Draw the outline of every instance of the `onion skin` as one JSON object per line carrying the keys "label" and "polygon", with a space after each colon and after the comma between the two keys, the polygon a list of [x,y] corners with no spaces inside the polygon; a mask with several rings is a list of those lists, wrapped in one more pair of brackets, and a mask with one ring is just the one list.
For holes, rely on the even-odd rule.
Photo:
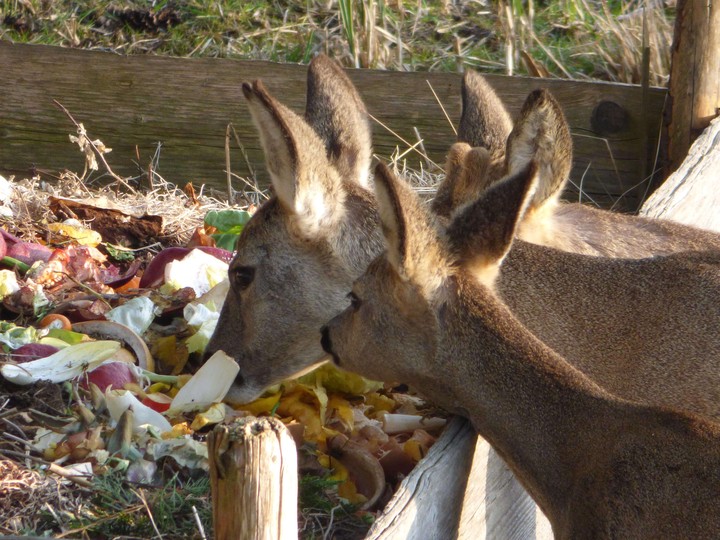
{"label": "onion skin", "polygon": [[44,317],[38,323],[38,328],[49,328],[47,327],[59,328],[65,330],[72,330],[72,324],[68,318],[64,315],[55,313],[57,314],[50,314]]}
{"label": "onion skin", "polygon": [[11,354],[12,358],[18,363],[22,363],[31,361],[49,356],[60,350],[52,345],[37,343],[22,345],[22,346],[14,350]]}
{"label": "onion skin", "polygon": [[95,369],[87,373],[81,382],[81,386],[88,388],[90,383],[94,383],[103,393],[110,387],[117,389],[124,389],[124,386],[129,383],[136,383],[137,379],[131,365],[125,362],[107,362],[99,366]]}
{"label": "onion skin", "polygon": [[20,241],[8,247],[6,255],[24,263],[30,265],[39,260],[43,262],[47,262],[53,253],[53,250],[41,244],[29,242]]}

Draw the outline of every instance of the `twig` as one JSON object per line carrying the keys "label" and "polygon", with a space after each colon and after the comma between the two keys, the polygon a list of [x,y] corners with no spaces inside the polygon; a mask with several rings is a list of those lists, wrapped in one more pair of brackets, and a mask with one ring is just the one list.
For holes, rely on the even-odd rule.
{"label": "twig", "polygon": [[142,489],[135,490],[131,490],[141,501],[146,511],[152,526],[157,535],[158,539],[162,540],[162,535],[158,529],[151,511],[146,498]]}
{"label": "twig", "polygon": [[231,179],[232,177],[231,171],[230,150],[230,133],[232,124],[228,123],[226,127],[225,144],[226,177],[227,185],[227,191],[228,201],[230,204],[234,204],[234,197]]}
{"label": "twig", "polygon": [[454,135],[457,136],[457,131],[447,112],[429,80],[426,80],[426,82],[430,88],[432,93],[441,109],[448,122],[448,123],[453,131]]}
{"label": "twig", "polygon": [[195,521],[202,540],[207,540],[206,534],[202,523],[199,514],[195,505],[192,505],[192,510]]}
{"label": "twig", "polygon": [[[124,186],[134,194],[137,194],[136,190],[129,185],[126,180],[115,173],[111,168],[105,159],[103,153],[98,149],[93,141],[88,136],[87,138],[88,142],[97,156],[103,164],[108,174]],[[80,125],[63,105],[57,100],[53,99],[53,103],[65,113],[78,130],[82,128]]]}
{"label": "twig", "polygon": [[88,489],[92,488],[92,483],[75,472],[59,465],[47,461],[41,458],[28,454],[11,450],[2,450],[1,455],[10,455],[24,459],[29,459],[47,467],[47,471],[67,479],[75,483],[80,486]]}
{"label": "twig", "polygon": [[418,144],[412,144],[406,140],[396,132],[389,127],[371,114],[368,113],[371,119],[378,123],[382,127],[396,137],[407,146],[415,151],[429,163],[439,168],[439,166],[434,162],[425,154],[421,151],[416,148]]}

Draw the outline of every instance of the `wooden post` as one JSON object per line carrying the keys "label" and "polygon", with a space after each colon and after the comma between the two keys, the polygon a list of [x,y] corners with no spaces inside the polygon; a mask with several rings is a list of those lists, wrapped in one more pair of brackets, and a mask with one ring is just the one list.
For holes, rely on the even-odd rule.
{"label": "wooden post", "polygon": [[297,540],[297,456],[295,446],[291,436],[283,424],[275,418],[259,418],[249,417],[237,420],[229,426],[221,425],[215,427],[208,437],[208,451],[210,467],[214,530],[215,540]]}
{"label": "wooden post", "polygon": [[692,143],[718,113],[720,106],[720,1],[678,0],[671,61],[670,89],[670,117],[667,123],[668,141],[668,168],[666,176],[676,170],[684,160]]}
{"label": "wooden post", "polygon": [[714,231],[720,233],[720,191],[718,187],[718,170],[720,170],[720,117],[717,117],[695,141],[691,147],[686,158],[682,163],[648,199],[640,209],[640,215],[656,218],[668,219]]}
{"label": "wooden post", "polygon": [[404,480],[395,494],[373,525],[365,540],[401,540],[419,538],[438,539],[455,538],[461,540],[491,539],[518,540],[552,540],[550,524],[499,457],[482,438],[478,437],[468,420],[454,416],[427,454]]}

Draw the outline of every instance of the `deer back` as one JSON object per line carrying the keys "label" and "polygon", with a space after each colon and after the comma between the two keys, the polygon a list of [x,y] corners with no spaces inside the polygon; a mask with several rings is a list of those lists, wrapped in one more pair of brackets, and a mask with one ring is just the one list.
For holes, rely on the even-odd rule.
{"label": "deer back", "polygon": [[[451,148],[446,167],[446,180],[438,187],[438,195],[448,192],[456,193],[451,205],[447,203],[447,196],[441,196],[438,205],[446,216],[507,174],[512,174],[534,159],[539,168],[539,185],[522,221],[517,228],[517,236],[529,242],[572,252],[609,257],[635,258],[691,250],[720,249],[720,234],[668,221],[655,220],[605,211],[581,204],[558,201],[568,180],[572,162],[572,141],[569,126],[560,106],[547,90],[540,89],[529,94],[507,139],[507,146],[496,151],[485,166],[469,161],[465,172],[464,163]],[[487,143],[479,133],[487,126],[498,124],[489,120],[495,110],[504,110],[499,99],[488,84],[478,84],[475,80],[483,78],[475,73],[472,84],[463,84],[463,109],[460,124],[463,128],[457,137],[460,142],[477,141],[482,148]],[[488,139],[495,140],[496,129],[491,127]],[[455,184],[463,186],[463,190],[453,190]],[[485,171],[485,175],[474,174],[473,170]],[[469,150],[465,149],[461,156],[469,156]],[[503,167],[495,165],[501,157]],[[460,135],[471,132],[472,137]]]}

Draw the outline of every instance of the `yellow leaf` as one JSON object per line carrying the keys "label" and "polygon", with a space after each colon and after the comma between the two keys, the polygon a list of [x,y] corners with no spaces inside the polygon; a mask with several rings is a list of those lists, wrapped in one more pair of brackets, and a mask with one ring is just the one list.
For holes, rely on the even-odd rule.
{"label": "yellow leaf", "polygon": [[194,431],[188,426],[187,422],[182,422],[172,426],[171,430],[161,434],[161,439],[170,439],[182,437],[186,435],[191,435]]}
{"label": "yellow leaf", "polygon": [[348,478],[347,480],[342,483],[338,486],[338,495],[343,498],[347,500],[352,504],[361,504],[367,501],[366,497],[357,491],[357,488],[354,482]]}
{"label": "yellow leaf", "polygon": [[391,398],[376,392],[371,392],[365,396],[365,403],[372,408],[373,417],[377,417],[378,413],[387,412],[392,412],[397,407],[397,403]]}
{"label": "yellow leaf", "polygon": [[73,240],[80,245],[95,247],[102,242],[102,238],[100,234],[90,229],[75,226],[63,223],[48,223],[48,229],[53,232],[61,235]]}
{"label": "yellow leaf", "polygon": [[176,335],[157,337],[152,344],[151,349],[151,353],[154,358],[161,361],[166,366],[172,369],[172,374],[177,375],[181,373],[185,367],[189,357],[189,353],[184,343],[178,341]]}
{"label": "yellow leaf", "polygon": [[361,395],[382,388],[383,383],[369,380],[362,377],[356,374],[344,371],[336,367],[332,364],[326,363],[315,370],[300,378],[299,381],[306,384],[314,385],[321,384],[326,390],[331,391],[355,395]]}
{"label": "yellow leaf", "polygon": [[346,428],[350,432],[352,432],[354,427],[354,422],[353,409],[348,401],[337,394],[332,394],[328,401],[327,409],[329,419],[335,412],[335,415]]}
{"label": "yellow leaf", "polygon": [[196,431],[210,424],[218,424],[224,420],[226,413],[226,406],[222,403],[216,403],[205,411],[196,415],[189,429],[191,429]]}
{"label": "yellow leaf", "polygon": [[262,397],[252,402],[237,407],[238,409],[247,411],[256,416],[265,413],[270,413],[280,400],[282,393],[278,392],[266,397]]}
{"label": "yellow leaf", "polygon": [[295,393],[280,400],[279,405],[276,412],[281,416],[285,417],[289,416],[295,419],[304,425],[304,440],[312,442],[324,441],[325,437],[318,409],[314,406],[302,401],[302,393]]}

